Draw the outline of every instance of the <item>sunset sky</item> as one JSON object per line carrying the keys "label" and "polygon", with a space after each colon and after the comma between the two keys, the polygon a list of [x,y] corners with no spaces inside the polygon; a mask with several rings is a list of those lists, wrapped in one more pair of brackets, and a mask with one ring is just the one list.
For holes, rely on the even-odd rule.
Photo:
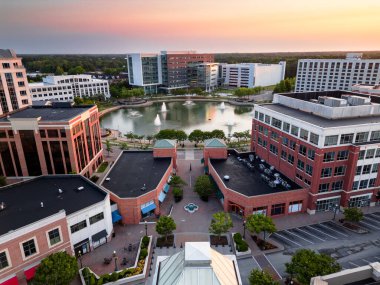
{"label": "sunset sky", "polygon": [[18,53],[106,53],[151,52],[163,50],[196,50],[200,52],[256,52],[301,51],[364,50],[380,50],[380,0],[220,0],[42,0],[0,0],[0,48],[13,48]]}

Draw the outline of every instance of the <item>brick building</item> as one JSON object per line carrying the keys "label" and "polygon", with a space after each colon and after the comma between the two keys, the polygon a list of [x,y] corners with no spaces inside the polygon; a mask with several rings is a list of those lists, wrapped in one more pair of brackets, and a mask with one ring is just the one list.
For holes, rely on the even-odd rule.
{"label": "brick building", "polygon": [[161,215],[160,206],[169,190],[169,184],[170,178],[176,167],[176,146],[174,141],[166,140],[160,140],[156,142],[153,151],[123,151],[105,176],[101,184],[110,194],[110,198],[114,204],[112,207],[113,218],[113,222],[121,220],[125,224],[137,224],[150,215]]}
{"label": "brick building", "polygon": [[25,107],[31,104],[31,97],[30,93],[25,69],[22,64],[21,58],[17,57],[16,53],[12,50],[6,49],[0,49],[0,115],[20,109]]}
{"label": "brick building", "polygon": [[50,174],[56,174],[79,173],[89,177],[103,160],[100,133],[98,110],[96,106],[73,106],[69,103],[54,103],[49,106],[31,106],[0,117],[0,174],[8,177],[23,177]]}
{"label": "brick building", "polygon": [[25,284],[33,279],[36,270],[42,259],[55,252],[64,251],[71,255],[80,253],[84,254],[109,240],[113,231],[109,195],[92,182],[80,175],[56,175],[52,176],[43,176],[26,181],[0,188],[0,284],[7,285]]}
{"label": "brick building", "polygon": [[380,160],[380,101],[378,97],[365,95],[358,93],[339,91],[318,92],[275,94],[272,104],[256,105],[252,129],[252,137],[251,150],[270,165],[303,188],[308,189],[307,211],[312,214],[319,211],[331,210],[339,207],[354,207],[373,206],[380,198],[380,182],[378,171]]}

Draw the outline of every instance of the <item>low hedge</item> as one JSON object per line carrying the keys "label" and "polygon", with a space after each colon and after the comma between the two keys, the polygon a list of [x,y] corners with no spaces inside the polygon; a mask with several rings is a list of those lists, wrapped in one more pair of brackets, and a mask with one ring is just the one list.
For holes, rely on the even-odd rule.
{"label": "low hedge", "polygon": [[245,240],[244,241],[240,233],[235,233],[233,237],[234,241],[236,245],[236,250],[239,252],[244,252],[248,250],[248,245]]}
{"label": "low hedge", "polygon": [[142,248],[140,251],[139,258],[139,260],[141,260],[145,259],[148,254],[148,252],[146,248]]}
{"label": "low hedge", "polygon": [[141,246],[140,246],[143,250],[143,248],[147,248],[149,244],[150,238],[148,236],[144,236],[142,239]]}

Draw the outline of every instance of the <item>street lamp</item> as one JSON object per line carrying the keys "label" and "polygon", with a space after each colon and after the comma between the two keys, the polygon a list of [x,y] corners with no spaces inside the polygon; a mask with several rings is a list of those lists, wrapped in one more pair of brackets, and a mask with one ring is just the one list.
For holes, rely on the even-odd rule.
{"label": "street lamp", "polygon": [[243,238],[245,239],[246,225],[246,220],[244,220],[243,223]]}
{"label": "street lamp", "polygon": [[147,236],[147,222],[146,220],[144,224],[145,228],[145,236]]}
{"label": "street lamp", "polygon": [[118,269],[117,262],[118,258],[116,254],[116,251],[113,251],[113,256],[115,263],[115,272],[119,270]]}
{"label": "street lamp", "polygon": [[80,268],[84,267],[82,265],[82,255],[80,250],[79,250],[77,255],[78,259],[80,262]]}
{"label": "street lamp", "polygon": [[339,209],[339,205],[337,204],[332,205],[330,206],[330,210],[334,212],[333,220],[335,220],[336,215]]}

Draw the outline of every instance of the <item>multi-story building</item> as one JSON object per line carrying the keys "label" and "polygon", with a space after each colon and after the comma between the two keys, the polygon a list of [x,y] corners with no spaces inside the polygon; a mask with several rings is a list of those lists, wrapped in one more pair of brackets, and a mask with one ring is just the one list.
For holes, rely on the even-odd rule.
{"label": "multi-story building", "polygon": [[220,64],[221,72],[221,83],[226,86],[235,87],[243,87],[250,88],[260,86],[267,86],[274,85],[278,83],[284,79],[285,74],[286,62],[282,61],[277,64],[248,63],[230,64]]}
{"label": "multi-story building", "polygon": [[157,93],[159,87],[162,83],[162,78],[161,71],[162,73],[161,61],[161,57],[157,54],[137,53],[127,54],[128,77],[130,85],[144,88],[145,94],[153,94]]}
{"label": "multi-story building", "polygon": [[113,230],[109,195],[95,184],[80,175],[56,175],[52,176],[43,176],[4,187],[0,189],[0,284],[25,284],[33,279],[36,269],[44,258],[55,252],[65,251],[71,255],[84,254],[109,241]]}
{"label": "multi-story building", "polygon": [[30,83],[29,86],[31,95],[33,101],[45,101],[49,100],[64,101],[73,101],[75,97],[86,97],[103,96],[106,98],[110,97],[109,85],[107,80],[97,79],[93,79],[91,75],[64,75],[62,76],[47,76],[43,78],[43,82],[39,83]]}
{"label": "multi-story building", "polygon": [[351,90],[351,86],[358,84],[363,84],[376,85],[380,83],[380,59],[362,59],[362,53],[348,53],[345,59],[302,59],[298,61],[298,63],[295,92],[339,90]]}
{"label": "multi-story building", "polygon": [[103,160],[103,154],[100,137],[99,114],[96,106],[74,106],[67,102],[56,102],[49,106],[31,106],[0,117],[0,175],[11,177],[37,176],[47,174],[56,174],[79,173],[89,177]]}
{"label": "multi-story building", "polygon": [[31,104],[31,98],[29,90],[27,78],[25,69],[22,64],[22,59],[18,57],[13,50],[8,50],[0,49],[0,115],[20,109],[25,107]]}
{"label": "multi-story building", "polygon": [[380,152],[380,98],[376,96],[372,97],[358,93],[338,91],[313,92],[286,94],[275,94],[272,104],[256,105],[252,129],[252,151],[267,163],[293,181],[308,190],[307,209],[308,213],[330,210],[335,207],[352,207],[373,206],[380,198],[380,180],[379,176]]}
{"label": "multi-story building", "polygon": [[375,95],[380,96],[380,85],[374,85],[360,84],[356,84],[352,86],[351,89],[354,92],[359,92],[364,94]]}
{"label": "multi-story building", "polygon": [[160,88],[168,92],[173,89],[185,88],[189,87],[188,72],[188,68],[189,64],[200,63],[210,63],[214,61],[214,58],[212,54],[198,54],[194,51],[186,52],[185,51],[179,52],[162,51],[160,54],[156,53],[151,54],[135,53],[129,54],[127,55],[128,67],[128,73],[129,83],[134,86],[143,87],[146,94],[152,94],[157,93],[159,88]]}
{"label": "multi-story building", "polygon": [[196,63],[194,64],[189,64],[188,69],[188,85],[191,87],[196,87],[204,89],[207,93],[213,90],[218,86],[218,76],[219,64],[215,63]]}

